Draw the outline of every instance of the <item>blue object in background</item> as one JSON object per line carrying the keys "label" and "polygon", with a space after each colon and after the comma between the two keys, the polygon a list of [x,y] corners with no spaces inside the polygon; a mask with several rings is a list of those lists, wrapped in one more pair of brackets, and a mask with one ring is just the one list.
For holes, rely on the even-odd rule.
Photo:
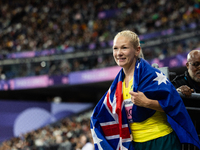
{"label": "blue object in background", "polygon": [[1,117],[0,124],[0,142],[2,142],[10,138],[20,136],[20,135],[42,127],[48,124],[50,124],[70,115],[76,114],[93,107],[93,103],[58,103],[36,102],[14,101],[8,101],[0,100],[0,119]]}

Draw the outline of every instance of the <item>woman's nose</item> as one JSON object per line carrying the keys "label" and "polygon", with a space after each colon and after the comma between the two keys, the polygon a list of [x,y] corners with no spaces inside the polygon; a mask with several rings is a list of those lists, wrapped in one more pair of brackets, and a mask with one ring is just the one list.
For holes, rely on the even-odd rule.
{"label": "woman's nose", "polygon": [[122,55],[122,50],[120,48],[117,53],[117,55]]}

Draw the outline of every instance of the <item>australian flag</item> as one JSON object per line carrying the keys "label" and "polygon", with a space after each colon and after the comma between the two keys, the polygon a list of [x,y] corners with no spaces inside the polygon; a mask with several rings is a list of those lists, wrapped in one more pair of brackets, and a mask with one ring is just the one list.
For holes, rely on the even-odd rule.
{"label": "australian flag", "polygon": [[[196,146],[200,149],[200,144],[199,139],[194,126],[182,100],[175,88],[163,73],[159,70],[155,68],[148,64],[144,59],[140,58],[136,63],[134,72],[133,91],[135,92],[139,91],[144,93],[148,98],[152,99],[157,100],[164,111],[167,115],[168,121],[173,129],[176,133],[181,143],[188,143],[192,144]],[[134,148],[131,141],[132,141],[130,134],[131,134],[128,123],[125,109],[123,100],[122,89],[122,84],[124,77],[123,69],[121,69],[109,89],[101,99],[96,106],[92,114],[91,119],[91,129],[95,147],[96,150],[103,150],[107,149],[112,150],[127,150],[129,149],[134,150]],[[132,109],[132,113],[133,121],[138,122],[143,121],[152,116],[155,112],[155,110],[148,109],[146,108],[133,105]]]}

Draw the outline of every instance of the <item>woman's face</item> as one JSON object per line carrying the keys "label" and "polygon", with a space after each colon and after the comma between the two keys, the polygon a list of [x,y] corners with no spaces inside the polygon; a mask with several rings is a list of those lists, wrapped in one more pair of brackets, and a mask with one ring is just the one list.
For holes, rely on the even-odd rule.
{"label": "woman's face", "polygon": [[118,66],[125,68],[123,69],[128,69],[133,66],[134,68],[136,60],[138,55],[139,55],[140,49],[140,47],[139,46],[137,50],[136,50],[131,43],[129,38],[124,36],[119,36],[115,38],[113,42],[113,56]]}

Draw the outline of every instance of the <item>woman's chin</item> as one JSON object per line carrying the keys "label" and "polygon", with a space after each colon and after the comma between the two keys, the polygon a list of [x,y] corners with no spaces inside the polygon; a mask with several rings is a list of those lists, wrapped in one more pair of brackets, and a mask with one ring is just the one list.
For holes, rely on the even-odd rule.
{"label": "woman's chin", "polygon": [[118,66],[122,67],[126,66],[124,64],[120,63],[118,63]]}

